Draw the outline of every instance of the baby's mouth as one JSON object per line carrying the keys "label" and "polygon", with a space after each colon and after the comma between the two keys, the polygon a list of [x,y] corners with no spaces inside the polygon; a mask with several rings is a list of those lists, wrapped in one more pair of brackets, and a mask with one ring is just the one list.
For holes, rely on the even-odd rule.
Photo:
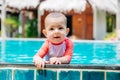
{"label": "baby's mouth", "polygon": [[61,37],[59,36],[55,36],[57,37],[53,37],[57,39]]}

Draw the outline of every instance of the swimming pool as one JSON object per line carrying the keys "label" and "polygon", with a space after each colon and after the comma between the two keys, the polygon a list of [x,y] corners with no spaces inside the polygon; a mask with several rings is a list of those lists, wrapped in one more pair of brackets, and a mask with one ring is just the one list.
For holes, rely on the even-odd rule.
{"label": "swimming pool", "polygon": [[[100,64],[104,65],[105,63],[106,65],[113,64],[111,65],[115,64],[119,64],[120,62],[120,58],[119,53],[120,55],[120,50],[117,49],[120,48],[119,44],[120,44],[119,42],[102,42],[104,41],[98,42],[93,41],[89,42],[77,41],[75,43],[74,41],[74,46],[73,55],[72,59],[71,64]],[[28,63],[33,63],[32,61],[33,57],[39,49],[43,43],[45,41],[41,40],[4,40],[6,41],[1,41],[0,44],[0,62],[11,63],[21,63],[25,64]]]}
{"label": "swimming pool", "polygon": [[[120,80],[120,76],[119,78],[120,72],[118,71],[120,68],[119,66],[120,62],[120,42],[114,42],[96,41],[81,41],[83,40],[74,41],[74,45],[73,56],[70,64],[68,65],[64,64],[60,66],[61,65],[49,65],[47,66],[48,70],[36,70],[34,66],[32,61],[33,57],[37,51],[38,51],[42,44],[43,44],[44,40],[42,40],[36,39],[38,40],[28,39],[30,40],[23,39],[17,40],[19,39],[10,39],[12,40],[8,40],[0,41],[0,77],[1,75],[0,80],[6,80],[5,75],[9,75],[7,76],[11,78],[8,80],[21,80],[21,76],[19,79],[19,75],[23,74],[22,73],[26,74],[29,73],[27,76],[27,77],[32,76],[31,80],[39,80],[39,76],[43,78],[40,80]],[[25,75],[23,76],[23,80],[26,80]],[[65,75],[66,75],[66,77],[65,79],[61,78]],[[28,69],[24,69],[26,68],[26,64]],[[61,69],[56,69],[59,67]],[[22,65],[23,67],[20,67]],[[16,67],[15,69],[13,68]],[[108,70],[110,71],[105,71]],[[52,73],[53,75],[50,74]],[[22,64],[20,65],[18,64]],[[19,70],[19,66],[20,68]],[[54,69],[55,67],[55,71]],[[3,75],[4,73],[4,77]],[[8,74],[9,73],[11,74]],[[115,79],[114,78],[115,76]]]}

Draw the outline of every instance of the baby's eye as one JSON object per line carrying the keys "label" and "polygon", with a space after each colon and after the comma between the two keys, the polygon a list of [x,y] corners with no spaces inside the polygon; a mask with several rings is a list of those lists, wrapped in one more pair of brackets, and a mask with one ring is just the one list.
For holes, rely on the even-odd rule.
{"label": "baby's eye", "polygon": [[59,30],[65,29],[63,27],[59,27]]}
{"label": "baby's eye", "polygon": [[54,28],[50,28],[49,30],[54,30]]}

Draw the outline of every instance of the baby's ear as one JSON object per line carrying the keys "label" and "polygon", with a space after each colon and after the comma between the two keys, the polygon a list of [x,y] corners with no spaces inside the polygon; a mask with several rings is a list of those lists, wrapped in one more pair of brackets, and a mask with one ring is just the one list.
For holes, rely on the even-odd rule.
{"label": "baby's ear", "polygon": [[66,30],[66,31],[67,36],[70,30],[68,27]]}
{"label": "baby's ear", "polygon": [[45,29],[44,30],[43,28],[42,32],[47,38],[47,33]]}

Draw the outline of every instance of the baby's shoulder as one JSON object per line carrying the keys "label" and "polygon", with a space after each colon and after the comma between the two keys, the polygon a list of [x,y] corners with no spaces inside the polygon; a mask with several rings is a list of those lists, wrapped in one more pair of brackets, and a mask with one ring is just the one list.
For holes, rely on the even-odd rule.
{"label": "baby's shoulder", "polygon": [[65,38],[65,42],[69,44],[69,43],[72,44],[73,43],[71,39],[67,38]]}

